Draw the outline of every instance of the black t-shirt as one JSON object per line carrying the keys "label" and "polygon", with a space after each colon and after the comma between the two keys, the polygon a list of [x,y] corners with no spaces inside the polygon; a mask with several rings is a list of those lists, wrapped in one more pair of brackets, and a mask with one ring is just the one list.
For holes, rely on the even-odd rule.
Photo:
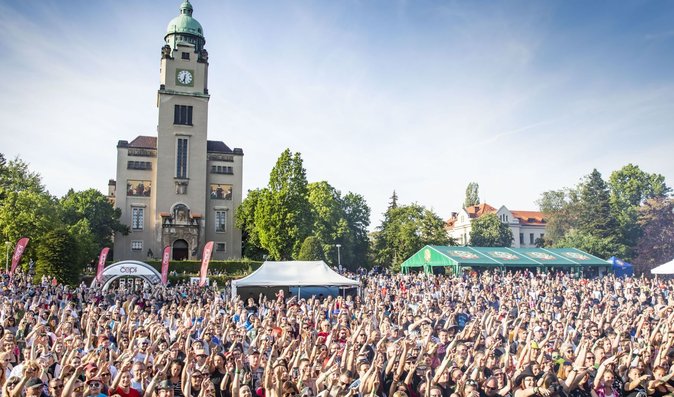
{"label": "black t-shirt", "polygon": [[225,375],[221,373],[216,369],[214,372],[209,375],[209,377],[211,381],[215,386],[215,391],[216,397],[223,397],[220,387],[221,382]]}

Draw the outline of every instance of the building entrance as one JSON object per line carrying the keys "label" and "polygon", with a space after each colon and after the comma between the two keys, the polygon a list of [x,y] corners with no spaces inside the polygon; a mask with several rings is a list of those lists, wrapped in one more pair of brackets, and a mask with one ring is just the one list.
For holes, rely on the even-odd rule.
{"label": "building entrance", "polygon": [[184,240],[177,240],[173,243],[173,247],[172,256],[173,260],[185,260],[189,258],[189,250],[188,243]]}

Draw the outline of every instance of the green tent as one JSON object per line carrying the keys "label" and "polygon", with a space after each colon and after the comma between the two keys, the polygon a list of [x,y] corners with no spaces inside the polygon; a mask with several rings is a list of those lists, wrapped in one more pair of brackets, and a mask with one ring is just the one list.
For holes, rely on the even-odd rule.
{"label": "green tent", "polygon": [[461,268],[469,267],[474,268],[496,268],[500,269],[517,268],[542,269],[544,270],[560,268],[578,270],[585,268],[600,268],[607,269],[609,265],[606,261],[575,248],[557,248],[553,249],[537,248],[476,247],[462,246],[441,246],[427,245],[402,263],[401,268],[405,274],[413,270],[422,270],[427,273],[432,273],[434,267],[450,267],[453,273],[458,273]]}

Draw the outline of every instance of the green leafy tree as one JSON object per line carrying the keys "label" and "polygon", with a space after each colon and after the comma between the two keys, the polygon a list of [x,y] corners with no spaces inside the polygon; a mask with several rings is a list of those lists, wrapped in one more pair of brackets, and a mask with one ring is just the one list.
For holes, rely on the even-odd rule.
{"label": "green leafy tree", "polygon": [[31,240],[23,256],[25,262],[35,255],[36,249],[45,234],[59,224],[57,213],[56,200],[47,192],[42,184],[39,174],[30,171],[28,164],[17,158],[7,162],[4,155],[0,155],[0,239],[14,243],[21,237],[29,237]]}
{"label": "green leafy tree", "polygon": [[539,200],[537,201],[540,211],[544,213],[544,218],[546,222],[546,229],[544,241],[540,242],[540,246],[550,246],[564,237],[567,232],[577,227],[578,221],[578,207],[579,203],[578,192],[576,189],[562,189],[544,192]]}
{"label": "green leafy tree", "polygon": [[508,225],[501,222],[496,214],[491,213],[483,215],[472,221],[471,225],[470,240],[472,246],[483,247],[511,247],[513,240],[513,235]]}
{"label": "green leafy tree", "polygon": [[258,230],[255,221],[255,214],[262,190],[257,189],[255,190],[249,190],[247,196],[237,210],[235,214],[235,224],[242,232],[242,252],[244,257],[256,260],[263,260],[268,253],[261,245]]}
{"label": "green leafy tree", "polygon": [[447,245],[451,242],[444,228],[444,221],[437,214],[416,203],[404,206],[390,207],[385,214],[383,221],[374,235],[373,250],[373,260],[375,264],[392,268],[398,270],[402,262],[425,245]]}
{"label": "green leafy tree", "polygon": [[599,235],[576,229],[569,232],[553,246],[561,248],[570,247],[576,248],[602,258],[608,258],[613,255],[620,256],[624,254],[624,247],[617,243],[614,236],[603,237]]}
{"label": "green leafy tree", "polygon": [[479,187],[478,183],[474,182],[470,182],[466,189],[465,196],[464,207],[468,207],[478,205],[480,204],[479,193]]}
{"label": "green leafy tree", "polygon": [[289,259],[297,256],[302,243],[311,233],[312,219],[310,205],[307,198],[307,185],[306,174],[301,157],[299,153],[292,153],[287,148],[281,155],[271,172],[268,187],[261,192],[255,212],[255,222],[261,247],[268,251],[271,258],[276,260]]}
{"label": "green leafy tree", "polygon": [[348,228],[348,234],[344,236],[342,245],[343,261],[348,268],[355,268],[368,265],[368,257],[369,245],[368,228],[370,224],[370,209],[362,195],[349,192],[342,199],[342,206],[346,223],[346,228]]}
{"label": "green leafy tree", "polygon": [[620,242],[628,248],[624,259],[630,260],[633,255],[638,240],[642,232],[640,225],[637,221],[639,207],[648,199],[666,197],[671,190],[665,183],[665,178],[658,174],[650,174],[643,171],[636,165],[628,164],[619,170],[615,171],[610,175],[608,184],[610,188],[610,201],[612,213],[617,222],[621,235]]}
{"label": "green leafy tree", "polygon": [[90,222],[86,219],[80,219],[75,224],[69,225],[64,225],[71,237],[74,238],[76,246],[75,259],[76,257],[75,263],[82,265],[88,263],[93,263],[100,252],[101,246],[100,242],[92,232]]}
{"label": "green leafy tree", "polygon": [[302,245],[297,260],[303,260],[310,261],[325,260],[324,249],[320,239],[315,236],[310,236],[305,239]]}
{"label": "green leafy tree", "polygon": [[39,174],[29,170],[29,164],[17,158],[7,162],[4,155],[0,154],[0,186],[0,201],[4,200],[6,193],[11,192],[32,191],[38,193],[46,193]]}
{"label": "green leafy tree", "polygon": [[0,231],[5,241],[15,242],[22,237],[29,237],[31,241],[24,254],[24,258],[35,256],[35,250],[45,235],[56,227],[60,225],[56,200],[47,194],[31,190],[6,192],[5,198],[0,202]]}
{"label": "green leafy tree", "polygon": [[314,236],[323,244],[324,254],[329,254],[333,251],[335,244],[343,244],[345,238],[349,232],[345,219],[345,215],[341,201],[341,193],[325,181],[310,183],[308,186],[308,199],[311,209],[313,224],[311,229]]}
{"label": "green leafy tree", "polygon": [[638,223],[642,231],[636,246],[636,254],[633,263],[638,273],[646,273],[654,267],[667,262],[674,258],[674,200],[670,198],[659,197],[649,199],[638,209]]}
{"label": "green leafy tree", "polygon": [[[96,243],[93,247],[93,256],[89,257],[88,260],[94,259],[102,247],[112,247],[112,238],[115,232],[125,235],[129,233],[129,227],[120,223],[121,211],[119,208],[114,208],[105,195],[95,189],[89,189],[82,191],[76,192],[71,188],[67,194],[59,200],[61,218],[66,225],[74,226],[80,224],[85,220],[93,239]],[[83,249],[83,253],[87,251]]]}
{"label": "green leafy tree", "polygon": [[54,277],[60,282],[67,284],[73,285],[77,284],[82,267],[78,265],[78,245],[74,237],[66,230],[62,228],[58,228],[47,233],[37,250],[36,278],[40,278],[43,276]]}

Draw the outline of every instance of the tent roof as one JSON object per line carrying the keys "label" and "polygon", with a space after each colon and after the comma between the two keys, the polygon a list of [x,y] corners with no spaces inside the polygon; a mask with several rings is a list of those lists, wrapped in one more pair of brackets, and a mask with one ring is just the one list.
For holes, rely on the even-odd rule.
{"label": "tent roof", "polygon": [[666,263],[658,266],[652,269],[651,268],[651,273],[654,274],[674,274],[674,258],[673,260]]}
{"label": "tent roof", "polygon": [[339,274],[330,268],[322,261],[265,261],[260,268],[246,277],[232,281],[232,285],[236,288],[258,286],[360,286],[358,281],[352,280]]}
{"label": "tent roof", "polygon": [[612,264],[614,268],[620,268],[622,269],[627,268],[631,268],[634,266],[633,265],[618,258],[614,256],[613,256],[606,261],[611,264]]}
{"label": "tent roof", "polygon": [[[428,245],[402,263],[403,268],[426,266],[445,266],[452,265],[480,267],[526,267],[549,266],[556,267],[569,266],[608,266],[607,262],[585,252],[572,248],[515,248],[493,247],[447,246],[437,246]],[[443,260],[437,257],[442,256],[447,258]]]}

